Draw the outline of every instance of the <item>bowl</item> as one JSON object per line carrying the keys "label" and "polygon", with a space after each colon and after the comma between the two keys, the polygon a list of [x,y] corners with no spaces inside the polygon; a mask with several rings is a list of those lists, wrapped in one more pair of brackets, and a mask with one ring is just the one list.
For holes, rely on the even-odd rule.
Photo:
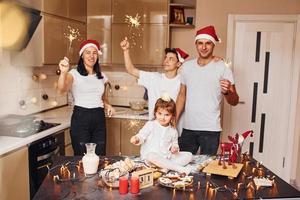
{"label": "bowl", "polygon": [[131,109],[134,110],[139,111],[143,110],[146,105],[146,102],[144,101],[130,101],[129,104]]}

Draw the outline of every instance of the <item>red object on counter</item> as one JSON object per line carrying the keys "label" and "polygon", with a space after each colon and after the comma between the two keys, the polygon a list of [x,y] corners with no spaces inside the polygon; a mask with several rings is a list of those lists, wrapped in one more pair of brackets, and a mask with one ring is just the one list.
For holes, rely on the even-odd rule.
{"label": "red object on counter", "polygon": [[128,179],[125,177],[120,177],[119,180],[119,193],[122,194],[127,194],[128,192]]}
{"label": "red object on counter", "polygon": [[139,185],[139,178],[137,177],[131,177],[130,180],[130,191],[132,194],[136,194],[139,193],[140,190]]}

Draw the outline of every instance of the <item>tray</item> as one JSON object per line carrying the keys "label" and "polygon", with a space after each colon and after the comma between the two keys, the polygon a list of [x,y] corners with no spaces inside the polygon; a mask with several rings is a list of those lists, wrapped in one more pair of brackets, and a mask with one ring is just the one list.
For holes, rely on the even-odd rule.
{"label": "tray", "polygon": [[236,168],[233,168],[232,165],[228,165],[228,162],[226,162],[226,169],[223,169],[223,165],[218,165],[219,160],[215,160],[211,162],[203,169],[203,172],[211,174],[213,174],[231,177],[236,178],[240,172],[243,166],[243,164],[237,163],[235,163]]}

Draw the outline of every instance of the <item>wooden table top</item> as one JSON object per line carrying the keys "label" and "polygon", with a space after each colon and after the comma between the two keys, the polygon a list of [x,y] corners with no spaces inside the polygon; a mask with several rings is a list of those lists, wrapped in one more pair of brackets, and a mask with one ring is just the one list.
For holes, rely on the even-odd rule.
{"label": "wooden table top", "polygon": [[[197,173],[193,174],[194,178],[193,186],[184,190],[176,190],[162,186],[156,181],[154,182],[154,186],[140,190],[140,193],[136,195],[130,193],[123,195],[119,194],[118,189],[113,189],[105,186],[98,175],[87,178],[83,176],[82,172],[78,171],[75,165],[82,157],[70,157],[60,156],[54,158],[54,168],[49,172],[35,196],[34,199],[141,199],[145,200],[149,199],[153,200],[168,199],[241,199],[278,198],[300,198],[300,192],[267,169],[262,166],[258,166],[256,161],[252,160],[247,162],[244,166],[241,172],[237,178],[231,179],[227,177],[215,175],[207,175],[204,173]],[[274,177],[274,183],[272,187],[262,187],[257,189],[254,184],[251,183],[254,177],[261,172],[265,175],[263,176]],[[76,178],[72,181],[68,180],[58,181],[54,181],[54,176],[60,173],[60,166],[69,162],[69,166],[74,165],[70,170],[70,176]],[[123,158],[121,157],[100,157],[100,169],[104,166],[105,161],[114,162]]]}

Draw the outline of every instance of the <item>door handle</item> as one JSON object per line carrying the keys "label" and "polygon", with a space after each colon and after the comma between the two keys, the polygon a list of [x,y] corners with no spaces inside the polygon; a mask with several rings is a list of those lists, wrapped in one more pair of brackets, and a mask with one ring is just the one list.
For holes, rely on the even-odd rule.
{"label": "door handle", "polygon": [[48,153],[37,157],[37,161],[41,161],[46,159],[52,156],[53,155],[57,154],[59,152],[60,148],[61,147],[57,147],[54,151]]}
{"label": "door handle", "polygon": [[238,104],[245,104],[245,101],[239,101]]}

